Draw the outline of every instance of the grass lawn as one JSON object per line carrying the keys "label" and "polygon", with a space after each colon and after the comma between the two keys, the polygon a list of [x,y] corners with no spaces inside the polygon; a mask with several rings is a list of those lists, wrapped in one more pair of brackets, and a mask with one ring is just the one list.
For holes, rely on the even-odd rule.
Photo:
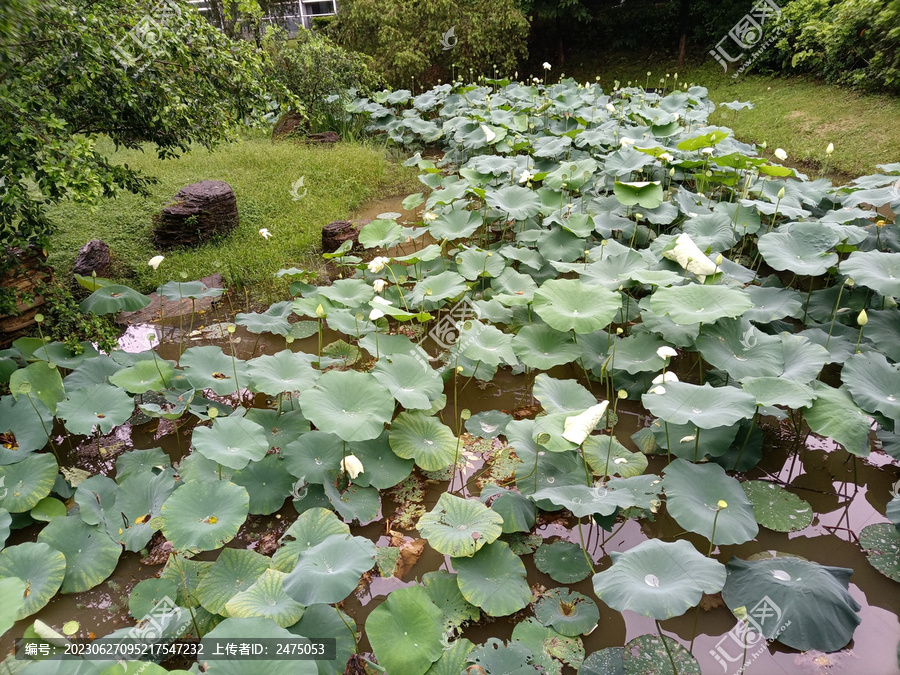
{"label": "grass lawn", "polygon": [[[660,87],[659,79],[678,72],[679,82],[701,84],[709,89],[711,99],[717,103],[739,100],[754,102],[755,109],[736,112],[721,108],[711,116],[711,123],[731,127],[741,141],[759,144],[766,141],[769,153],[779,146],[788,153],[788,163],[813,176],[826,172],[838,181],[875,172],[877,164],[900,161],[900,99],[891,96],[866,95],[804,77],[757,75],[752,70],[736,82],[710,57],[687,62],[680,70],[674,58],[629,54],[607,56],[573,56],[561,70],[581,80],[593,80],[597,75],[605,89],[610,90],[617,79],[624,85],[630,80],[644,87],[650,70],[649,87]],[[830,142],[836,147],[830,159],[825,151]]]}
{"label": "grass lawn", "polygon": [[[334,220],[345,218],[364,201],[414,190],[415,172],[390,161],[385,150],[374,144],[341,143],[331,147],[313,147],[291,142],[271,142],[267,136],[254,135],[235,143],[223,145],[211,152],[200,148],[177,159],[159,160],[149,146],[145,152],[123,150],[115,152],[112,146],[101,148],[119,161],[158,179],[149,199],[127,194],[102,202],[93,209],[68,202],[57,206],[50,212],[57,229],[50,244],[50,260],[61,277],[68,273],[80,247],[91,238],[101,238],[111,246],[113,266],[111,275],[145,293],[166,281],[180,278],[195,279],[217,272],[237,291],[248,285],[254,298],[270,303],[287,295],[287,282],[273,279],[273,273],[283,267],[317,268],[321,265],[314,251],[320,245],[321,227]],[[165,253],[165,260],[156,272],[146,262],[157,253],[151,244],[152,219],[182,186],[205,179],[226,181],[235,189],[241,223],[228,237],[196,249]],[[306,195],[300,200],[293,199],[290,188],[302,175]],[[266,227],[274,236],[266,242],[258,232]]]}

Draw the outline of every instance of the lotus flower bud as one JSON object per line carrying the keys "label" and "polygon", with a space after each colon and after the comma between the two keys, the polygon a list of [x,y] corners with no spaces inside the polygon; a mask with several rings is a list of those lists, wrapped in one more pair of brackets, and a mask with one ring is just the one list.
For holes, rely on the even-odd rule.
{"label": "lotus flower bud", "polygon": [[321,319],[326,317],[326,313],[322,304],[319,304],[316,309],[315,312],[316,316]]}
{"label": "lotus flower bud", "polygon": [[857,322],[860,327],[864,327],[867,324],[868,320],[866,312],[864,308],[859,314],[857,318]]}
{"label": "lotus flower bud", "polygon": [[725,500],[719,500],[717,504],[717,505],[719,509],[723,509],[727,508],[728,504]]}
{"label": "lotus flower bud", "polygon": [[783,186],[779,191],[776,197],[780,200],[784,198],[785,194],[785,189]]}
{"label": "lotus flower bud", "polygon": [[340,466],[342,471],[348,474],[348,475],[351,480],[356,479],[359,474],[364,472],[364,468],[362,463],[355,455],[351,454],[341,460]]}

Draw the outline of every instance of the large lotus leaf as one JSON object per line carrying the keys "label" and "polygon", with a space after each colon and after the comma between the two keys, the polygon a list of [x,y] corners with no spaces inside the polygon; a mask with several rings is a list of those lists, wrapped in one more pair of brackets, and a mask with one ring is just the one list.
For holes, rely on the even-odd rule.
{"label": "large lotus leaf", "polygon": [[[496,278],[492,280],[491,286],[497,293],[494,297],[508,307],[514,306],[525,305],[531,302],[538,287],[531,275],[521,273],[509,266]],[[540,262],[537,267],[541,267]]]}
{"label": "large lotus leaf", "polygon": [[856,283],[872,289],[883,295],[889,296],[900,297],[900,254],[877,251],[854,251],[840,266],[841,273],[854,279]]}
{"label": "large lotus leaf", "polygon": [[512,347],[513,336],[505,333],[493,326],[484,324],[476,320],[464,322],[460,328],[458,338],[454,348],[472,361],[484,363],[490,366],[498,366],[504,363],[509,364],[515,364],[517,359]]}
{"label": "large lotus leaf", "polygon": [[648,463],[647,456],[640,452],[632,452],[616,440],[615,436],[598,436],[588,436],[582,445],[582,453],[594,473],[606,476],[618,475],[627,478],[640,475],[646,470]]}
{"label": "large lotus leaf", "polygon": [[796,381],[779,377],[768,376],[770,377],[748,377],[742,379],[742,389],[755,397],[758,405],[763,406],[772,406],[776,405],[785,406],[794,409],[810,406],[815,396],[811,387]]}
{"label": "large lotus leaf", "polygon": [[690,424],[678,425],[656,419],[651,423],[650,428],[657,444],[663,449],[678,457],[694,461],[696,455],[697,462],[706,455],[715,458],[723,456],[733,444],[740,428],[740,424],[736,424],[700,431],[698,427]]}
{"label": "large lotus leaf", "polygon": [[305,551],[322,542],[332,535],[349,535],[350,531],[348,526],[344,523],[329,509],[315,507],[302,512],[295,522],[290,526],[282,537],[282,543],[273,557],[273,567],[278,570],[288,572],[294,569],[301,552]]}
{"label": "large lotus leaf", "polygon": [[482,214],[476,211],[471,211],[464,209],[453,209],[440,214],[427,228],[436,241],[464,239],[473,235],[482,224]]}
{"label": "large lotus leaf", "polygon": [[837,254],[831,251],[832,247],[840,241],[840,236],[832,230],[818,223],[812,222],[801,222],[792,226],[789,232],[773,232],[760,236],[758,243],[759,251],[766,263],[776,270],[788,270],[801,275],[817,276],[823,274],[838,262],[839,258]]}
{"label": "large lotus leaf", "polygon": [[478,668],[484,673],[502,673],[506,675],[530,675],[536,671],[536,667],[531,662],[533,655],[532,651],[518,640],[511,640],[505,645],[497,638],[489,638],[484,645],[473,649],[468,656],[468,662],[473,664],[472,669]]}
{"label": "large lotus leaf", "polygon": [[453,463],[458,447],[458,442],[451,429],[434,417],[430,417],[418,412],[403,412],[392,422],[389,438],[391,448],[396,455],[405,459],[414,459],[418,466],[427,471],[436,471],[445,468]]}
{"label": "large lotus leaf", "polygon": [[[784,370],[779,377],[806,384],[817,378],[823,366],[832,359],[828,351],[821,345],[814,342],[806,336],[784,332],[780,334],[784,351]],[[816,330],[824,335],[824,331]]]}
{"label": "large lotus leaf", "polygon": [[721,593],[726,605],[733,611],[744,607],[752,630],[768,638],[775,638],[784,645],[800,650],[838,651],[849,642],[861,620],[858,614],[860,606],[847,590],[853,569],[831,567],[793,557],[779,557],[748,561],[733,557],[728,564],[728,579]]}
{"label": "large lotus leaf", "polygon": [[319,675],[343,675],[347,662],[352,654],[356,653],[356,624],[353,618],[336,608],[326,604],[317,604],[306,608],[302,618],[295,624],[288,629],[293,633],[305,636],[315,636],[315,638],[334,638],[336,642],[336,657],[332,660],[315,660]]}
{"label": "large lotus leaf", "polygon": [[799,292],[792,289],[773,287],[750,286],[746,288],[755,306],[741,315],[744,319],[765,324],[780,319],[790,316],[801,316],[804,305],[804,300]]}
{"label": "large lotus leaf", "polygon": [[16,398],[27,398],[26,393],[32,397],[44,403],[51,412],[56,412],[58,403],[65,399],[65,391],[60,373],[55,364],[39,361],[29,365],[23,369],[19,369],[12,373],[9,380],[9,390]]}
{"label": "large lotus leaf", "polygon": [[364,471],[354,479],[354,484],[363,487],[372,487],[382,490],[395,486],[406,478],[412,471],[414,463],[411,459],[404,459],[399,457],[392,451],[389,441],[389,431],[384,431],[382,435],[375,439],[350,444],[347,451],[357,457],[363,465]]}
{"label": "large lotus leaf", "polygon": [[384,247],[385,248],[392,246],[402,241],[403,236],[402,232],[402,228],[395,220],[381,219],[376,219],[365,225],[359,232],[359,243],[366,248]]}
{"label": "large lotus leaf", "polygon": [[756,410],[755,397],[733,387],[723,387],[715,388],[708,384],[700,386],[682,382],[672,382],[664,385],[665,393],[644,394],[641,399],[645,407],[654,415],[673,424],[692,424],[702,429],[709,429],[721,426],[730,426],[743,419],[753,416]]}
{"label": "large lotus leaf", "polygon": [[270,333],[285,336],[290,333],[291,328],[287,318],[291,312],[291,301],[284,301],[273,304],[269,309],[262,313],[238,313],[235,317],[235,324],[244,326],[250,332],[255,334]]}
{"label": "large lotus leaf", "polygon": [[66,563],[66,574],[59,592],[63,593],[75,593],[85,591],[98,585],[113,573],[118,562],[121,550],[99,527],[89,525],[76,516],[53,519],[38,535],[38,542],[44,543],[64,554]]}
{"label": "large lotus leaf", "polygon": [[610,350],[611,358],[607,369],[617,371],[624,371],[632,375],[643,372],[658,371],[664,367],[665,361],[656,353],[659,348],[667,344],[657,336],[646,333],[639,333],[617,341],[614,353]]}
{"label": "large lotus leaf", "polygon": [[748,481],[740,484],[753,506],[754,516],[759,524],[769,529],[780,532],[792,532],[804,529],[813,522],[814,514],[811,505],[796,495],[773,483],[762,481]]}
{"label": "large lotus leaf", "polygon": [[162,297],[169,300],[179,300],[185,298],[194,299],[198,299],[210,297],[218,297],[224,293],[224,289],[211,287],[200,280],[183,282],[171,281],[159,286],[156,292]]}
{"label": "large lotus leaf", "polygon": [[752,300],[746,291],[726,286],[712,286],[696,284],[689,284],[684,286],[666,287],[658,288],[649,299],[649,307],[652,312],[660,316],[667,316],[676,324],[712,323],[722,318],[738,317],[753,306]]}
{"label": "large lotus leaf", "polygon": [[763,333],[752,326],[748,321],[740,319],[723,319],[710,326],[704,326],[696,342],[696,346],[705,360],[712,365],[728,373],[731,378],[739,381],[751,377],[775,377],[781,374],[784,366],[783,347],[780,339]]}
{"label": "large lotus leaf", "polygon": [[[743,543],[757,536],[758,528],[752,505],[737,480],[727,475],[718,464],[693,464],[683,459],[676,459],[666,467],[664,483],[667,511],[679,525],[689,531],[700,534],[717,545]],[[724,500],[727,506],[720,506]]]}
{"label": "large lotus leaf", "polygon": [[283,459],[276,454],[270,454],[257,461],[252,461],[244,468],[236,472],[231,478],[232,482],[245,488],[249,495],[249,513],[256,515],[269,515],[279,510],[290,493],[295,479],[287,470]]}
{"label": "large lotus leaf", "polygon": [[219,346],[190,347],[181,355],[180,364],[185,370],[186,377],[192,386],[197,389],[210,389],[220,396],[227,396],[244,387],[249,386],[249,376],[246,362],[239,359],[234,359],[224,353]]}
{"label": "large lotus leaf", "polygon": [[648,182],[644,181],[627,183],[617,181],[614,186],[614,193],[619,202],[627,206],[639,205],[643,208],[652,209],[656,208],[663,202],[663,191],[660,181]]}
{"label": "large lotus leaf", "polygon": [[547,591],[538,601],[535,606],[535,618],[543,625],[551,628],[562,635],[572,637],[582,634],[588,634],[597,626],[600,617],[599,610],[595,602],[583,594],[560,588],[554,588]]}
{"label": "large lotus leaf", "polygon": [[104,512],[113,508],[118,488],[116,482],[106,476],[98,475],[86,479],[77,486],[74,499],[80,508],[80,517],[88,524],[97,525],[104,521]]}
{"label": "large lotus leaf", "polygon": [[132,394],[142,394],[148,391],[159,391],[168,387],[174,372],[174,365],[170,361],[154,358],[149,360],[139,361],[133,365],[117,372],[109,377],[110,384],[117,386]]}
{"label": "large lotus leaf", "polygon": [[576,333],[590,333],[606,327],[614,318],[621,305],[621,296],[600,286],[589,286],[578,280],[568,279],[552,279],[544,282],[535,294],[533,305],[535,312],[551,327],[560,331],[572,330]]}
{"label": "large lotus leaf", "polygon": [[465,421],[465,427],[469,434],[477,437],[486,438],[495,438],[504,433],[509,422],[513,419],[511,415],[505,414],[498,410],[489,410],[472,415],[469,419]]}
{"label": "large lotus leaf", "polygon": [[566,584],[576,583],[588,577],[591,573],[591,568],[582,548],[573,542],[558,541],[552,544],[542,544],[534,554],[534,562],[538,570],[548,575],[556,582]]}
{"label": "large lotus leaf", "polygon": [[251,461],[261,460],[269,450],[269,444],[264,428],[251,420],[241,417],[216,418],[211,427],[197,427],[194,431],[192,442],[195,450],[207,458],[227,467],[237,470],[243,469]]}
{"label": "large lotus leaf", "polygon": [[545,411],[549,414],[568,412],[580,412],[592,406],[597,404],[597,399],[584,387],[572,379],[557,379],[542,373],[535,377],[533,387],[533,395],[541,404]]}
{"label": "large lotus leaf", "polygon": [[[228,618],[221,622],[212,630],[204,635],[204,638],[226,642],[246,640],[252,641],[279,640],[285,644],[305,642],[303,638],[277,625],[273,620],[266,618]],[[222,659],[212,659],[205,663],[205,671],[214,675],[284,675],[288,663],[291,675],[319,675],[315,661],[295,659],[287,661],[282,657],[266,659],[261,658],[228,660]]]}
{"label": "large lotus leaf", "polygon": [[347,597],[358,585],[361,575],[375,565],[375,546],[369,539],[342,534],[331,534],[320,542],[299,553],[297,564],[284,580],[284,590],[288,595],[301,604],[306,606],[318,603],[336,603]]}
{"label": "large lotus leaf", "polygon": [[610,568],[593,576],[593,585],[596,595],[612,608],[619,611],[630,610],[658,620],[679,616],[699,603],[704,593],[713,594],[721,590],[726,580],[725,565],[699,554],[688,541],[665,542],[652,538],[622,553],[610,553],[613,563]]}
{"label": "large lotus leaf", "polygon": [[864,457],[870,453],[869,437],[871,422],[865,412],[858,407],[845,387],[834,388],[817,381],[813,386],[816,398],[805,413],[805,421],[813,432],[831,438],[852,454]]}
{"label": "large lotus leaf", "polygon": [[580,638],[565,636],[548,627],[544,626],[535,618],[529,618],[517,624],[513,630],[512,639],[523,643],[533,654],[532,663],[548,675],[562,675],[564,665],[577,669],[584,658],[584,648]]}
{"label": "large lotus leaf", "polygon": [[584,239],[558,226],[554,226],[547,230],[541,231],[535,244],[537,249],[545,260],[557,262],[570,263],[584,256]]}
{"label": "large lotus leaf", "polygon": [[141,474],[156,468],[167,469],[171,463],[170,458],[160,447],[143,450],[132,450],[125,452],[116,459],[116,479],[120,484],[130,476]]}
{"label": "large lotus leaf", "polygon": [[270,618],[279,626],[285,628],[295,623],[302,617],[305,607],[288,596],[284,591],[283,584],[286,574],[272,569],[267,569],[250,587],[235,594],[226,604],[225,611],[228,616],[238,618]]}
{"label": "large lotus leaf", "polygon": [[339,437],[316,430],[301,435],[295,440],[285,445],[282,451],[287,470],[294,476],[310,483],[323,484],[328,480],[329,473],[339,470],[341,461],[344,455],[344,443]]}
{"label": "large lotus leaf", "polygon": [[378,382],[389,389],[398,403],[408,410],[429,410],[443,392],[443,382],[437,372],[429,366],[428,362],[406,355],[398,354],[377,360],[372,373]]}
{"label": "large lotus leaf", "polygon": [[101,315],[122,311],[136,311],[150,304],[150,298],[126,286],[111,284],[97,289],[87,298],[80,303],[79,307],[81,311]]}
{"label": "large lotus leaf", "polygon": [[277,396],[284,392],[302,391],[313,386],[318,379],[321,373],[312,367],[309,358],[303,354],[297,354],[286,349],[280,351],[274,355],[264,355],[251,360],[246,363],[247,371],[250,378],[250,386],[256,391],[272,396]]}
{"label": "large lotus leaf", "polygon": [[25,601],[25,593],[27,588],[25,582],[18,578],[14,577],[7,577],[5,578],[0,578],[0,634],[4,634],[14,625],[17,615],[23,608]]}
{"label": "large lotus leaf", "polygon": [[494,251],[477,248],[465,248],[456,258],[457,271],[468,280],[472,281],[484,277],[497,277],[502,273],[506,265],[505,259]]}
{"label": "large lotus leaf", "polygon": [[[678,675],[702,675],[700,666],[696,659],[686,647],[674,639],[663,635],[642,635],[627,643],[622,653],[621,660],[622,674],[627,675],[668,675],[673,672],[671,664],[674,660]],[[584,675],[593,675],[590,671]]]}
{"label": "large lotus leaf", "polygon": [[540,198],[531,190],[520,186],[508,186],[495,190],[488,191],[486,195],[486,202],[488,206],[498,209],[508,214],[510,220],[522,220],[537,215],[541,206]]}
{"label": "large lotus leaf", "polygon": [[388,672],[409,675],[423,675],[442,655],[442,612],[432,601],[423,587],[414,586],[396,590],[390,593],[384,602],[374,609],[366,620],[366,633],[380,665]]}
{"label": "large lotus leaf", "polygon": [[[579,271],[581,280],[591,284],[599,284],[610,290],[615,290],[631,281],[633,273],[639,270],[646,270],[649,264],[639,252],[630,249],[626,249],[617,255],[609,254],[604,258],[585,267]],[[675,281],[679,280],[679,276],[675,275]]]}
{"label": "large lotus leaf", "polygon": [[900,309],[893,308],[882,310],[867,310],[868,318],[868,323],[865,328],[865,337],[871,340],[887,357],[896,362],[900,361],[900,342],[894,338],[900,334]]}
{"label": "large lotus leaf", "polygon": [[900,366],[889,363],[881,353],[869,352],[865,354],[855,354],[846,361],[842,369],[841,378],[857,404],[865,410],[880,412],[896,422],[900,422]]}
{"label": "large lotus leaf", "polygon": [[362,441],[378,437],[393,414],[394,400],[389,389],[380,384],[371,374],[352,371],[328,371],[321,376],[314,387],[301,392],[299,398],[302,412],[319,430],[336,435],[346,441]]}
{"label": "large lotus leaf", "polygon": [[254,551],[242,549],[223,548],[216,561],[200,581],[194,595],[203,608],[212,613],[224,615],[226,604],[238,593],[250,588],[259,577],[269,568],[270,559]]}
{"label": "large lotus leaf", "polygon": [[519,492],[498,487],[494,485],[488,484],[482,489],[480,500],[484,503],[490,502],[490,509],[502,517],[502,531],[506,534],[517,532],[530,532],[535,523],[535,511],[532,502]]}
{"label": "large lotus leaf", "polygon": [[68,398],[58,404],[57,415],[65,421],[66,429],[72,433],[90,436],[96,426],[102,434],[108,434],[113,428],[122,424],[128,420],[134,411],[134,401],[121,389],[110,385],[100,384],[81,390],[68,393]]}
{"label": "large lotus leaf", "polygon": [[66,570],[66,562],[64,554],[43,543],[28,542],[0,550],[0,579],[15,577],[24,582],[24,603],[15,615],[16,620],[20,620],[35,613],[44,607],[58,591],[64,579]]}
{"label": "large lotus leaf", "polygon": [[659,490],[653,486],[660,481],[655,475],[646,475],[626,479],[613,478],[604,485],[589,487],[585,485],[565,485],[541,488],[530,496],[535,500],[545,500],[568,509],[578,518],[591,515],[610,516],[618,510],[634,507],[649,509]]}
{"label": "large lotus leaf", "polygon": [[373,298],[375,294],[372,286],[361,279],[339,279],[330,286],[322,287],[319,291],[319,295],[326,297],[333,302],[348,308],[354,309],[368,304]]}
{"label": "large lotus leaf", "polygon": [[503,517],[477,500],[460,498],[447,493],[442,493],[434,508],[419,519],[416,528],[432,547],[440,553],[454,557],[472,556],[486,544],[490,544],[502,534]]}
{"label": "large lotus leaf", "polygon": [[454,559],[453,564],[458,576],[458,582],[460,590],[467,601],[481,608],[490,616],[505,616],[524,608],[533,600],[526,578],[526,569],[521,560],[510,549],[508,544],[502,541],[496,541],[485,546],[472,557]]}
{"label": "large lotus leaf", "polygon": [[866,526],[860,533],[860,545],[867,557],[870,564],[881,573],[895,581],[900,582],[900,534],[894,525],[887,523],[878,523]]}
{"label": "large lotus leaf", "polygon": [[460,296],[466,290],[465,279],[459,274],[452,271],[445,271],[417,282],[407,299],[411,307],[424,303],[426,310],[439,306],[443,300]]}
{"label": "large lotus leaf", "polygon": [[687,233],[702,251],[710,251],[714,253],[724,251],[732,247],[735,237],[734,229],[730,218],[722,213],[711,213],[690,218],[682,224],[682,230]]}
{"label": "large lotus leaf", "polygon": [[29,454],[22,460],[14,464],[0,465],[0,507],[13,514],[30,511],[43,499],[48,496],[53,488],[58,472],[58,465],[52,454]]}
{"label": "large lotus leaf", "polygon": [[186,483],[177,488],[162,506],[161,513],[164,523],[162,527],[163,533],[177,551],[201,551],[219,548],[234,538],[249,513],[249,496],[245,488],[226,481],[194,482]]}
{"label": "large lotus leaf", "polygon": [[358,484],[350,484],[346,489],[340,490],[337,485],[338,475],[335,471],[323,485],[324,493],[332,506],[342,518],[348,521],[357,520],[364,524],[376,518],[381,506],[380,495],[377,489],[370,487],[363,487]]}
{"label": "large lotus leaf", "polygon": [[480,610],[467,601],[460,592],[456,574],[452,574],[442,570],[425,573],[422,579],[425,589],[432,601],[443,612],[443,630],[459,629],[464,623],[477,621],[481,615]]}
{"label": "large lotus leaf", "polygon": [[148,471],[141,474],[133,474],[121,481],[120,486],[115,495],[115,501],[112,508],[107,507],[103,510],[102,519],[107,533],[115,542],[123,544],[128,551],[139,551],[146,546],[157,527],[151,526],[150,519],[160,515],[163,503],[172,493],[176,486],[174,469],[168,468],[160,473]]}
{"label": "large lotus leaf", "polygon": [[128,607],[130,615],[139,621],[148,616],[157,603],[164,602],[167,596],[170,600],[177,597],[178,587],[175,582],[169,579],[163,579],[152,577],[138,582],[132,589],[128,597]]}
{"label": "large lotus leaf", "polygon": [[47,443],[53,427],[54,415],[40,400],[21,397],[18,402],[11,396],[0,397],[0,433],[11,433],[15,438],[15,446],[7,447],[6,443],[0,445],[0,464],[14,463],[26,457],[31,451],[43,448]]}

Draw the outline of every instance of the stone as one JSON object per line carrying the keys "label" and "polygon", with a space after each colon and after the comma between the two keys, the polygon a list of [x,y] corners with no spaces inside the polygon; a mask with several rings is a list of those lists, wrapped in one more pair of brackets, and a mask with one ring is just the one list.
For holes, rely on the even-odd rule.
{"label": "stone", "polygon": [[80,250],[73,267],[73,273],[89,277],[95,272],[98,277],[107,277],[110,267],[110,248],[106,243],[99,239],[95,239],[86,243]]}
{"label": "stone", "polygon": [[299,134],[302,134],[305,128],[306,120],[305,116],[295,111],[288,111],[282,115],[274,126],[272,134],[273,138],[277,138]]}
{"label": "stone", "polygon": [[309,135],[306,139],[307,144],[334,144],[340,141],[339,135],[333,131],[328,131]]}
{"label": "stone", "polygon": [[352,222],[343,220],[336,220],[322,228],[322,247],[323,253],[333,253],[346,241],[351,239],[354,243],[352,248],[358,248],[358,241],[359,231]]}
{"label": "stone", "polygon": [[186,186],[177,193],[173,202],[166,206],[154,220],[153,241],[157,249],[166,250],[181,247],[195,247],[227,234],[237,227],[239,220],[235,194],[231,186],[222,181],[206,180]]}

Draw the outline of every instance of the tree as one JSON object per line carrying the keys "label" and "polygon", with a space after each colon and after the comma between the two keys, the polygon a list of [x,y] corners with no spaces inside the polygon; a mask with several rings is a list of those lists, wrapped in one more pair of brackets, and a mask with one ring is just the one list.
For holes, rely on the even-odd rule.
{"label": "tree", "polygon": [[45,211],[49,204],[68,198],[84,203],[94,203],[123,191],[145,194],[152,179],[124,165],[116,165],[96,149],[97,138],[106,135],[118,146],[135,148],[153,142],[160,157],[175,157],[195,144],[210,148],[229,137],[248,122],[261,122],[292,96],[274,80],[268,58],[250,43],[232,41],[207,22],[183,0],[163,0],[157,4],[119,0],[5,0],[0,11],[0,245],[11,247],[43,242],[53,229]]}

